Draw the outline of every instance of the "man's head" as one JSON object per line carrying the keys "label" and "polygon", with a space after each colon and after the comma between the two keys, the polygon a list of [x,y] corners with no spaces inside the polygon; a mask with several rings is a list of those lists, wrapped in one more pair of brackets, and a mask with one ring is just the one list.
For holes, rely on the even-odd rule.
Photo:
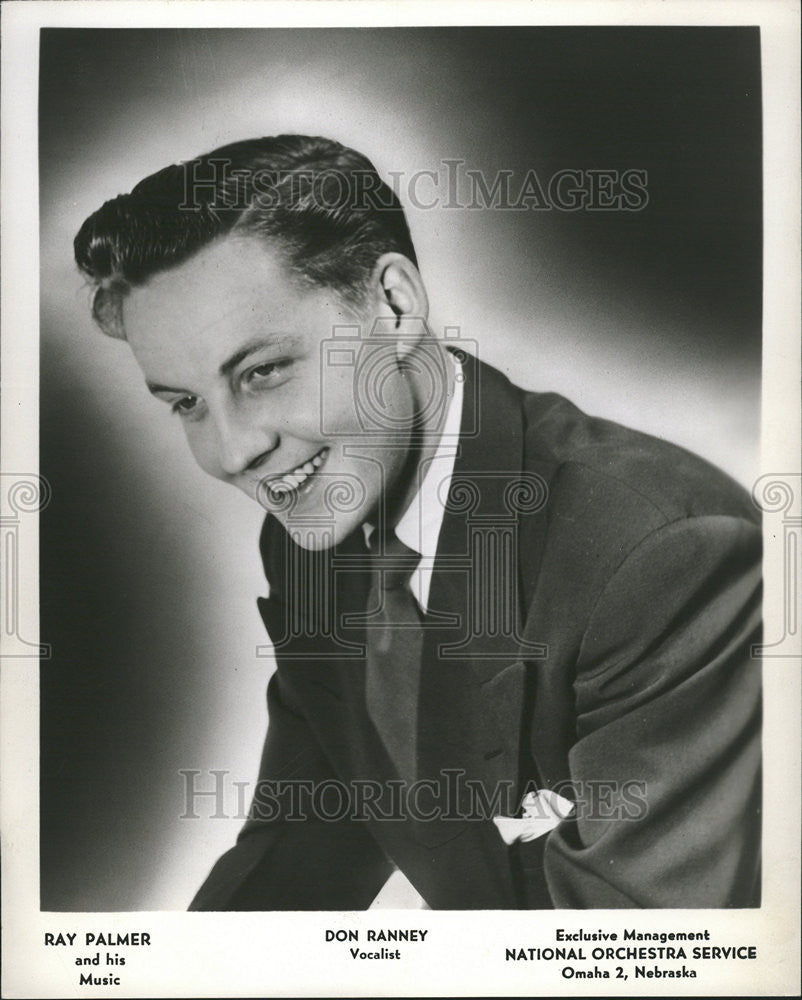
{"label": "man's head", "polygon": [[401,205],[364,156],[328,140],[298,136],[284,136],[235,143],[187,163],[165,168],[105,205],[85,222],[75,240],[76,262],[95,287],[92,313],[104,332],[128,341],[152,391],[181,417],[194,457],[206,472],[245,491],[283,521],[301,544],[314,549],[338,541],[392,496],[404,500],[411,457],[434,431],[437,415],[429,397],[443,386],[442,359],[426,335],[427,300]]}
{"label": "man's head", "polygon": [[75,240],[76,263],[97,287],[93,308],[95,319],[110,336],[125,337],[121,306],[129,290],[142,285],[152,275],[184,261],[206,245],[229,234],[250,234],[264,239],[278,251],[289,272],[301,282],[330,288],[351,304],[362,302],[376,259],[385,252],[398,252],[418,265],[403,209],[394,192],[382,181],[372,163],[361,154],[326,138],[286,135],[233,143],[186,162],[169,166],[142,180],[131,192],[110,200],[84,222]]}

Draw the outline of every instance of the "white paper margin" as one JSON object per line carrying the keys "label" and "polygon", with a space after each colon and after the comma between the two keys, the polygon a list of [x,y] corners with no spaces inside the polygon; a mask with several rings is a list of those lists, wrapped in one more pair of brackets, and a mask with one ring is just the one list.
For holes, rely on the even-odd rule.
{"label": "white paper margin", "polygon": [[[387,925],[387,914],[200,914],[168,913],[40,914],[38,907],[38,695],[36,660],[6,657],[2,665],[3,995],[9,997],[93,996],[522,995],[785,995],[799,986],[799,750],[800,658],[768,660],[765,669],[765,864],[763,906],[755,911],[692,911],[509,913],[402,913],[397,925],[429,928],[428,943],[390,971],[381,963],[345,963],[340,951],[322,944],[325,927],[362,928]],[[2,332],[3,392],[2,459],[4,472],[27,475],[37,470],[38,355],[37,126],[38,31],[40,27],[178,27],[516,24],[761,25],[762,37],[764,152],[764,316],[762,473],[782,479],[799,471],[800,440],[799,277],[799,13],[797,4],[782,2],[533,2],[529,3],[371,2],[117,2],[7,3],[2,6]],[[564,981],[526,964],[503,963],[504,948],[513,944],[553,943],[553,928],[621,928],[636,923],[641,930],[710,927],[719,942],[758,944],[759,962],[720,962],[701,992],[699,981],[635,982]],[[79,989],[72,955],[42,948],[45,930],[148,930],[155,942],[146,955],[132,957],[121,987]],[[784,634],[781,586],[781,525],[774,534],[766,524],[766,641]],[[38,539],[30,517],[20,538],[20,617],[32,634],[36,630]]]}

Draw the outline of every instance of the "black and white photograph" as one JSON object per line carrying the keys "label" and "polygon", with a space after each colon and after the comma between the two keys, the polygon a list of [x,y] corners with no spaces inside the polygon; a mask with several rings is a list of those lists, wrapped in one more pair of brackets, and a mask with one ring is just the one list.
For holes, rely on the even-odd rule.
{"label": "black and white photograph", "polygon": [[[565,5],[475,5],[473,18],[432,3],[425,18],[397,4],[10,4],[4,10],[4,61],[29,79],[24,116],[4,92],[4,235],[4,380],[19,398],[3,466],[4,642],[4,923],[14,966],[4,974],[6,996],[281,995],[788,995],[798,974],[799,774],[799,346],[798,321],[798,205],[798,95],[778,99],[798,10],[787,4],[679,5]],[[31,66],[8,52],[8,9]],[[7,167],[25,134],[31,173]]]}

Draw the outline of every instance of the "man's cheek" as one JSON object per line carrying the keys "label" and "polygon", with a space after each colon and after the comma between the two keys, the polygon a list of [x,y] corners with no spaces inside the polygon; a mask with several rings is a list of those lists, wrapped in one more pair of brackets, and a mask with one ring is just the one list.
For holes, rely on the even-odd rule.
{"label": "man's cheek", "polygon": [[204,439],[203,435],[198,434],[191,426],[185,426],[185,434],[190,451],[197,465],[207,474],[217,479],[225,479],[220,465],[219,458],[210,442]]}
{"label": "man's cheek", "polygon": [[[329,363],[332,367],[325,368],[321,373],[321,378],[314,395],[314,402],[317,412],[318,433],[324,438],[352,436],[360,432],[361,426],[359,420],[353,369],[343,362],[342,367],[333,367],[334,363],[330,358]],[[312,405],[311,394],[309,398]]]}

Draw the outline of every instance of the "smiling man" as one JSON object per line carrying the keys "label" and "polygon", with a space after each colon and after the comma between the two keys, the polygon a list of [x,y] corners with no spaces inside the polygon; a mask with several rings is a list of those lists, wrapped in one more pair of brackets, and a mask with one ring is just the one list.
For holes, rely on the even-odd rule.
{"label": "smiling man", "polygon": [[[408,357],[417,350],[405,318],[425,314],[426,297],[417,269],[400,252],[381,253],[374,265],[364,308],[348,305],[330,288],[305,285],[294,278],[281,253],[247,232],[212,241],[179,267],[152,276],[146,290],[134,292],[125,300],[125,332],[152,393],[166,402],[183,421],[190,447],[201,469],[268,506],[289,529],[304,524],[303,545],[316,547],[342,540],[376,509],[381,497],[392,495],[395,507],[407,507],[416,482],[413,474],[400,483],[402,467],[407,464],[414,430],[417,463],[438,441],[437,410],[425,421],[419,421],[418,369]],[[354,367],[326,365],[323,350],[335,329],[384,320],[404,335],[377,337],[364,349],[371,352],[369,368],[383,370],[382,411],[388,428],[379,441],[365,438],[354,386]],[[324,484],[353,482],[360,484],[361,501],[314,534],[314,512],[325,508]],[[420,339],[425,330],[419,320],[412,320]]]}
{"label": "smiling man", "polygon": [[436,340],[429,332],[427,296],[401,205],[364,156],[326,139],[282,135],[235,144],[159,172],[91,215],[76,238],[76,260],[94,285],[93,314],[106,333],[127,339],[151,392],[179,416],[200,468],[240,489],[268,510],[260,545],[271,593],[258,604],[276,651],[277,669],[268,687],[269,724],[256,795],[238,843],[217,863],[192,905],[198,909],[343,909],[368,907],[393,871],[400,869],[428,906],[437,908],[747,906],[759,904],[760,676],[750,652],[759,635],[760,533],[755,509],[739,487],[693,454],[584,414],[556,394],[527,394],[456,345]]}

